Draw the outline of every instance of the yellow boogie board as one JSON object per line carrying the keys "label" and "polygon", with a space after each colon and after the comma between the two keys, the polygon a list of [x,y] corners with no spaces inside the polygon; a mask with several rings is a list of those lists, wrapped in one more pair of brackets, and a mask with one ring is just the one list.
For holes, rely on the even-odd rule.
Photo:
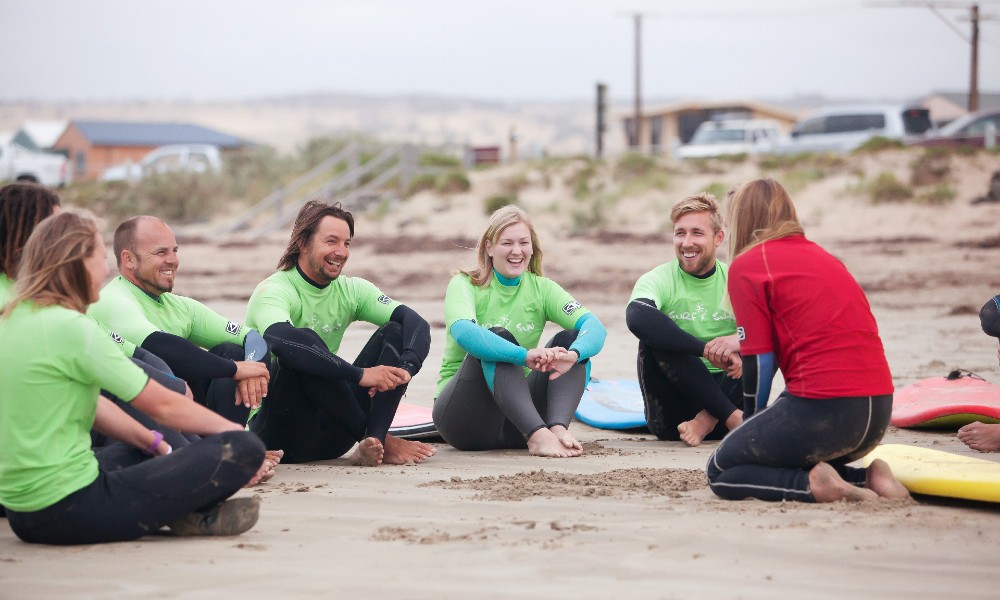
{"label": "yellow boogie board", "polygon": [[866,467],[877,457],[888,463],[894,475],[910,492],[930,495],[990,502],[1000,502],[1000,462],[993,461],[920,447],[900,444],[886,444],[878,447],[861,460]]}

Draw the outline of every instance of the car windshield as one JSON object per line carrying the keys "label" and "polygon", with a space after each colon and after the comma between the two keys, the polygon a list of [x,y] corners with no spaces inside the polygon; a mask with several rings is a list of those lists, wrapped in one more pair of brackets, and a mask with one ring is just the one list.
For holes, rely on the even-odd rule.
{"label": "car windshield", "polygon": [[744,142],[746,134],[744,129],[723,129],[711,127],[713,128],[699,128],[692,139],[691,144],[716,144],[738,142]]}

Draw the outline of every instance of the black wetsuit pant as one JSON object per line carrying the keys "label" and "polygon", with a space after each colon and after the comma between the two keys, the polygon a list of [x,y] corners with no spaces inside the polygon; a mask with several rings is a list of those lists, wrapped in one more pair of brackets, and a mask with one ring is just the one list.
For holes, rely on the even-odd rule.
{"label": "black wetsuit pant", "polygon": [[[239,383],[231,378],[220,378],[188,381],[195,401],[229,420],[242,425],[246,423],[251,409],[241,404],[235,404],[237,384]],[[233,343],[222,343],[209,350],[212,354],[234,361],[245,361],[245,351],[241,346]]]}
{"label": "black wetsuit pant", "polygon": [[766,409],[754,415],[733,431],[721,442],[709,459],[707,470],[711,488],[718,496],[729,499],[755,498],[768,501],[791,500],[814,502],[808,480],[809,470],[820,462],[826,462],[835,468],[844,480],[859,487],[865,487],[866,469],[845,466],[870,452],[878,445],[889,425],[892,407],[892,395],[827,399],[806,399],[789,394],[786,390]]}
{"label": "black wetsuit pant", "polygon": [[[175,450],[179,449],[198,439],[196,434],[184,433],[162,425],[138,409],[105,390],[101,390],[101,394],[111,400],[125,412],[148,429],[159,431],[163,434],[165,441]],[[180,394],[185,393],[185,382],[162,370],[134,357],[132,361],[144,371],[149,377],[170,390]],[[95,449],[118,445],[127,446],[92,429],[91,434],[92,445]],[[106,459],[102,461],[100,452],[98,455],[102,468],[112,469],[117,467],[110,457],[119,456],[120,452],[116,451],[105,455]]]}
{"label": "black wetsuit pant", "polygon": [[249,432],[235,431],[206,437],[168,455],[151,458],[134,451],[132,464],[112,471],[102,469],[94,482],[46,508],[31,512],[7,511],[10,525],[17,536],[25,542],[52,544],[85,544],[134,540],[194,511],[204,511],[223,501],[241,488],[256,474],[264,459],[264,446],[257,436]]}
{"label": "black wetsuit pant", "polygon": [[714,440],[721,439],[729,431],[724,424],[734,411],[743,407],[742,380],[729,378],[725,372],[712,374],[698,356],[656,350],[640,342],[637,358],[638,377],[643,396],[647,428],[660,439],[676,441],[680,439],[677,427],[680,423],[693,419],[700,411],[705,410],[720,421],[705,439]]}
{"label": "black wetsuit pant", "polygon": [[[268,394],[259,411],[250,421],[249,428],[263,439],[268,448],[284,450],[283,463],[298,463],[332,459],[342,456],[356,443],[367,437],[374,437],[384,442],[399,403],[407,388],[406,383],[390,391],[377,393],[371,398],[368,390],[353,382],[310,375],[281,365],[280,359],[271,362],[271,375]],[[375,332],[353,363],[357,367],[366,368],[378,365],[397,366],[402,345],[402,325],[390,321]]]}
{"label": "black wetsuit pant", "polygon": [[[455,448],[461,450],[522,449],[527,447],[527,439],[540,428],[561,425],[568,427],[582,396],[586,382],[586,362],[579,363],[555,380],[549,381],[549,374],[532,371],[525,379],[523,367],[507,363],[495,363],[494,388],[491,392],[485,378],[482,362],[468,354],[455,374],[435,400],[433,410],[433,419],[440,435]],[[577,337],[577,330],[564,330],[553,337],[545,347],[558,346],[568,348]],[[493,332],[516,344],[514,336],[503,328],[491,328]]]}

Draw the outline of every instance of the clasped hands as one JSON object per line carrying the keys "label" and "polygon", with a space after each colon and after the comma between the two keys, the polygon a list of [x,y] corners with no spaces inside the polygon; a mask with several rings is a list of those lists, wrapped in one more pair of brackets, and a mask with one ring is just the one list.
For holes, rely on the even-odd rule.
{"label": "clasped hands", "polygon": [[526,365],[531,369],[539,372],[550,373],[549,379],[554,380],[569,371],[578,361],[580,357],[577,351],[559,347],[529,349],[527,354]]}
{"label": "clasped hands", "polygon": [[742,361],[738,338],[736,334],[728,336],[718,337],[706,343],[703,353],[703,357],[716,367],[725,371],[730,378],[737,379],[742,376]]}

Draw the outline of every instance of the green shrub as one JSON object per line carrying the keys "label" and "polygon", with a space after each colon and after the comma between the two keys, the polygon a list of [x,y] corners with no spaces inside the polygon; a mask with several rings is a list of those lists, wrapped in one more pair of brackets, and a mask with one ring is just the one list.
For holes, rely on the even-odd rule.
{"label": "green shrub", "polygon": [[484,211],[486,215],[490,215],[497,210],[507,205],[516,204],[518,199],[516,195],[502,195],[494,195],[487,198],[484,203]]}
{"label": "green shrub", "polygon": [[438,177],[436,175],[424,173],[417,175],[411,179],[407,192],[407,197],[423,191],[436,189]]}
{"label": "green shrub", "polygon": [[652,172],[658,168],[657,162],[655,158],[649,155],[634,153],[628,153],[621,156],[615,164],[614,177],[616,180],[626,182],[646,175]]}
{"label": "green shrub", "polygon": [[711,182],[705,187],[703,191],[713,195],[717,200],[721,201],[725,198],[730,186],[720,182]]}
{"label": "green shrub", "polygon": [[438,193],[447,194],[468,192],[471,188],[471,182],[462,170],[454,170],[438,176],[435,188]]}
{"label": "green shrub", "polygon": [[876,153],[890,149],[899,149],[904,147],[903,143],[898,140],[894,140],[881,136],[874,136],[861,145],[852,152],[857,153]]}
{"label": "green shrub", "polygon": [[922,203],[936,205],[941,205],[950,203],[956,198],[957,194],[948,184],[940,184],[929,190],[923,191],[917,196],[916,200]]}
{"label": "green shrub", "polygon": [[459,168],[462,166],[459,158],[446,154],[438,152],[427,152],[420,155],[418,162],[419,166],[432,167]]}
{"label": "green shrub", "polygon": [[504,178],[501,182],[501,188],[504,194],[516,196],[530,184],[525,173],[517,173],[517,174]]}
{"label": "green shrub", "polygon": [[872,202],[877,203],[907,200],[913,197],[913,191],[903,183],[898,180],[895,175],[889,172],[881,172],[874,181],[868,184],[868,192],[871,198]]}
{"label": "green shrub", "polygon": [[911,163],[911,171],[910,184],[916,186],[929,185],[942,183],[951,174],[951,150],[945,147],[929,147]]}

